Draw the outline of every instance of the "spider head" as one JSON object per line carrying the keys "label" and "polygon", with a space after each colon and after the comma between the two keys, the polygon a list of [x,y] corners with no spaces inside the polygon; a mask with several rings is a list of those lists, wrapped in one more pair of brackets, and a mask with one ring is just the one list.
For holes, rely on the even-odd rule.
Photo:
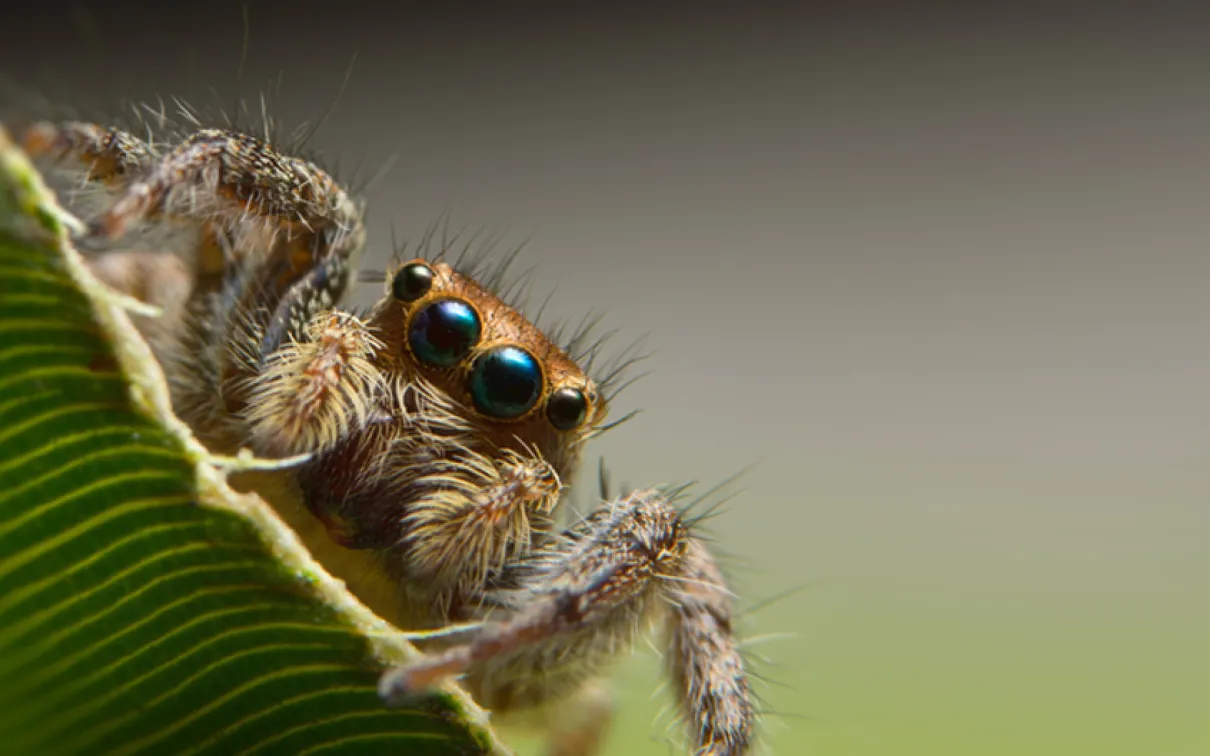
{"label": "spider head", "polygon": [[475,429],[485,443],[504,449],[535,449],[563,475],[587,436],[603,422],[608,409],[599,389],[575,361],[537,327],[487,288],[445,263],[414,259],[399,266],[387,277],[387,295],[375,311],[374,323],[387,348],[382,358],[388,373],[430,385],[448,400],[450,410]]}
{"label": "spider head", "polygon": [[[410,547],[419,573],[437,579],[449,569],[464,575],[466,564],[476,580],[528,541],[531,531],[549,529],[564,486],[571,480],[585,442],[603,425],[608,405],[599,387],[569,355],[533,323],[483,285],[444,262],[413,259],[388,272],[384,294],[366,321],[378,345],[372,360],[386,387],[369,424],[319,455],[301,475],[309,506],[343,544],[358,548],[393,548],[400,531],[427,534]],[[456,546],[476,555],[474,560],[447,552]]]}

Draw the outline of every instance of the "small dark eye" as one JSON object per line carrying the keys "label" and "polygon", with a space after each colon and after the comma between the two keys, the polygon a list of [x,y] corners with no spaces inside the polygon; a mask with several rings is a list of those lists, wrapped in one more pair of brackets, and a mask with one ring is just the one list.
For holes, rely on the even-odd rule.
{"label": "small dark eye", "polygon": [[448,299],[432,302],[416,313],[411,322],[408,334],[409,345],[417,358],[427,364],[440,367],[452,367],[464,358],[479,339],[481,331],[481,325],[478,315],[470,305],[460,300]]}
{"label": "small dark eye", "polygon": [[413,301],[421,297],[429,291],[432,285],[434,277],[432,269],[421,263],[415,263],[404,266],[397,272],[392,282],[392,294],[399,301]]}
{"label": "small dark eye", "polygon": [[529,411],[536,403],[542,391],[543,380],[541,370],[536,359],[524,350],[514,346],[503,346],[484,353],[476,359],[470,377],[470,392],[476,408],[485,415],[501,419],[511,419],[519,417]]}
{"label": "small dark eye", "polygon": [[587,401],[584,395],[580,390],[572,388],[561,388],[551,394],[546,405],[546,415],[549,421],[556,429],[565,431],[574,429],[582,423],[587,413]]}

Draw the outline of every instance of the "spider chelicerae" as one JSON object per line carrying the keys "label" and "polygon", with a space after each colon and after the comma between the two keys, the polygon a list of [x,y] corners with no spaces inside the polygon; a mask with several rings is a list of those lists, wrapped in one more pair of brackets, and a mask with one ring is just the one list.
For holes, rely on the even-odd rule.
{"label": "spider chelicerae", "polygon": [[[468,631],[423,645],[426,655],[383,676],[380,689],[387,702],[402,700],[456,675],[482,705],[496,712],[530,712],[546,728],[552,754],[597,753],[613,710],[604,677],[608,663],[654,625],[663,631],[667,672],[697,754],[744,754],[753,746],[755,712],[748,679],[732,628],[733,602],[718,565],[677,503],[678,491],[653,488],[612,496],[566,527],[558,517],[586,441],[602,432],[617,372],[589,377],[600,344],[582,331],[561,346],[500,296],[501,276],[485,274],[481,264],[446,260],[449,243],[422,244],[421,256],[398,260],[382,278],[383,296],[363,312],[340,306],[365,240],[362,204],[319,167],[238,130],[197,128],[162,146],[118,129],[80,122],[40,122],[24,131],[24,146],[35,157],[84,167],[89,185],[107,187],[106,203],[90,222],[91,266],[105,282],[161,308],[161,316],[139,320],[168,377],[176,412],[216,451],[249,447],[260,456],[309,455],[298,467],[248,480],[271,501],[326,566],[378,613],[409,630],[467,624]],[[117,244],[147,222],[181,228],[191,235],[185,255]]]}

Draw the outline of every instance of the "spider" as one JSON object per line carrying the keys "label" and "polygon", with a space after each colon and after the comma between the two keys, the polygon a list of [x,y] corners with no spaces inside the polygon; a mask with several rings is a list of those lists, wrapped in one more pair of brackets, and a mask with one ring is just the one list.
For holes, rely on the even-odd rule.
{"label": "spider", "polygon": [[[162,316],[139,321],[166,372],[177,412],[212,449],[250,448],[260,456],[306,455],[306,461],[261,483],[268,497],[324,563],[377,612],[406,628],[466,628],[426,647],[418,660],[383,674],[379,691],[387,703],[404,701],[447,679],[458,677],[482,706],[499,713],[528,712],[547,730],[551,754],[598,753],[611,717],[612,701],[604,677],[608,663],[655,625],[663,628],[667,670],[696,754],[746,754],[753,746],[755,722],[753,699],[733,628],[733,602],[718,565],[669,489],[651,488],[608,497],[584,517],[562,527],[558,518],[586,441],[606,429],[608,380],[594,381],[586,367],[596,349],[561,346],[502,298],[473,266],[447,262],[444,243],[436,256],[398,260],[382,277],[382,298],[363,312],[340,306],[365,240],[362,204],[313,162],[279,152],[267,140],[231,129],[196,128],[168,146],[142,140],[125,131],[82,122],[39,122],[24,131],[24,147],[35,157],[83,166],[90,185],[107,187],[108,197],[85,238],[109,247],[90,256],[96,274],[111,285],[161,308]],[[146,221],[191,233],[187,254],[165,254],[114,245]],[[275,491],[292,491],[304,506],[284,504]]]}

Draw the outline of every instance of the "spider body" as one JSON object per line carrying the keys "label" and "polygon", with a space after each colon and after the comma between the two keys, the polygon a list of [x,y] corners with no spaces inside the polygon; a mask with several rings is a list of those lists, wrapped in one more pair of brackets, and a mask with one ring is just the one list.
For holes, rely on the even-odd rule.
{"label": "spider body", "polygon": [[469,638],[430,644],[423,658],[385,674],[380,689],[386,701],[404,699],[450,677],[461,676],[477,700],[495,712],[544,711],[553,754],[597,752],[612,709],[602,676],[608,663],[654,624],[664,630],[667,666],[696,754],[745,754],[751,749],[755,715],[748,682],[732,631],[732,601],[716,562],[668,493],[659,489],[633,491],[610,499],[566,528],[557,518],[586,441],[605,428],[606,393],[571,354],[471,274],[439,257],[406,259],[387,273],[379,302],[360,314],[340,306],[365,239],[361,206],[321,169],[236,130],[200,129],[164,151],[121,130],[74,122],[36,124],[26,132],[25,147],[37,157],[76,160],[116,194],[92,223],[90,236],[111,246],[143,220],[182,226],[195,234],[185,256],[114,248],[95,254],[92,267],[107,282],[162,308],[164,316],[140,322],[168,375],[175,409],[210,446],[226,450],[248,447],[261,456],[309,455],[266,488],[293,492],[305,508],[275,504],[315,551],[336,554],[329,566],[376,610],[410,630],[479,621]]}

